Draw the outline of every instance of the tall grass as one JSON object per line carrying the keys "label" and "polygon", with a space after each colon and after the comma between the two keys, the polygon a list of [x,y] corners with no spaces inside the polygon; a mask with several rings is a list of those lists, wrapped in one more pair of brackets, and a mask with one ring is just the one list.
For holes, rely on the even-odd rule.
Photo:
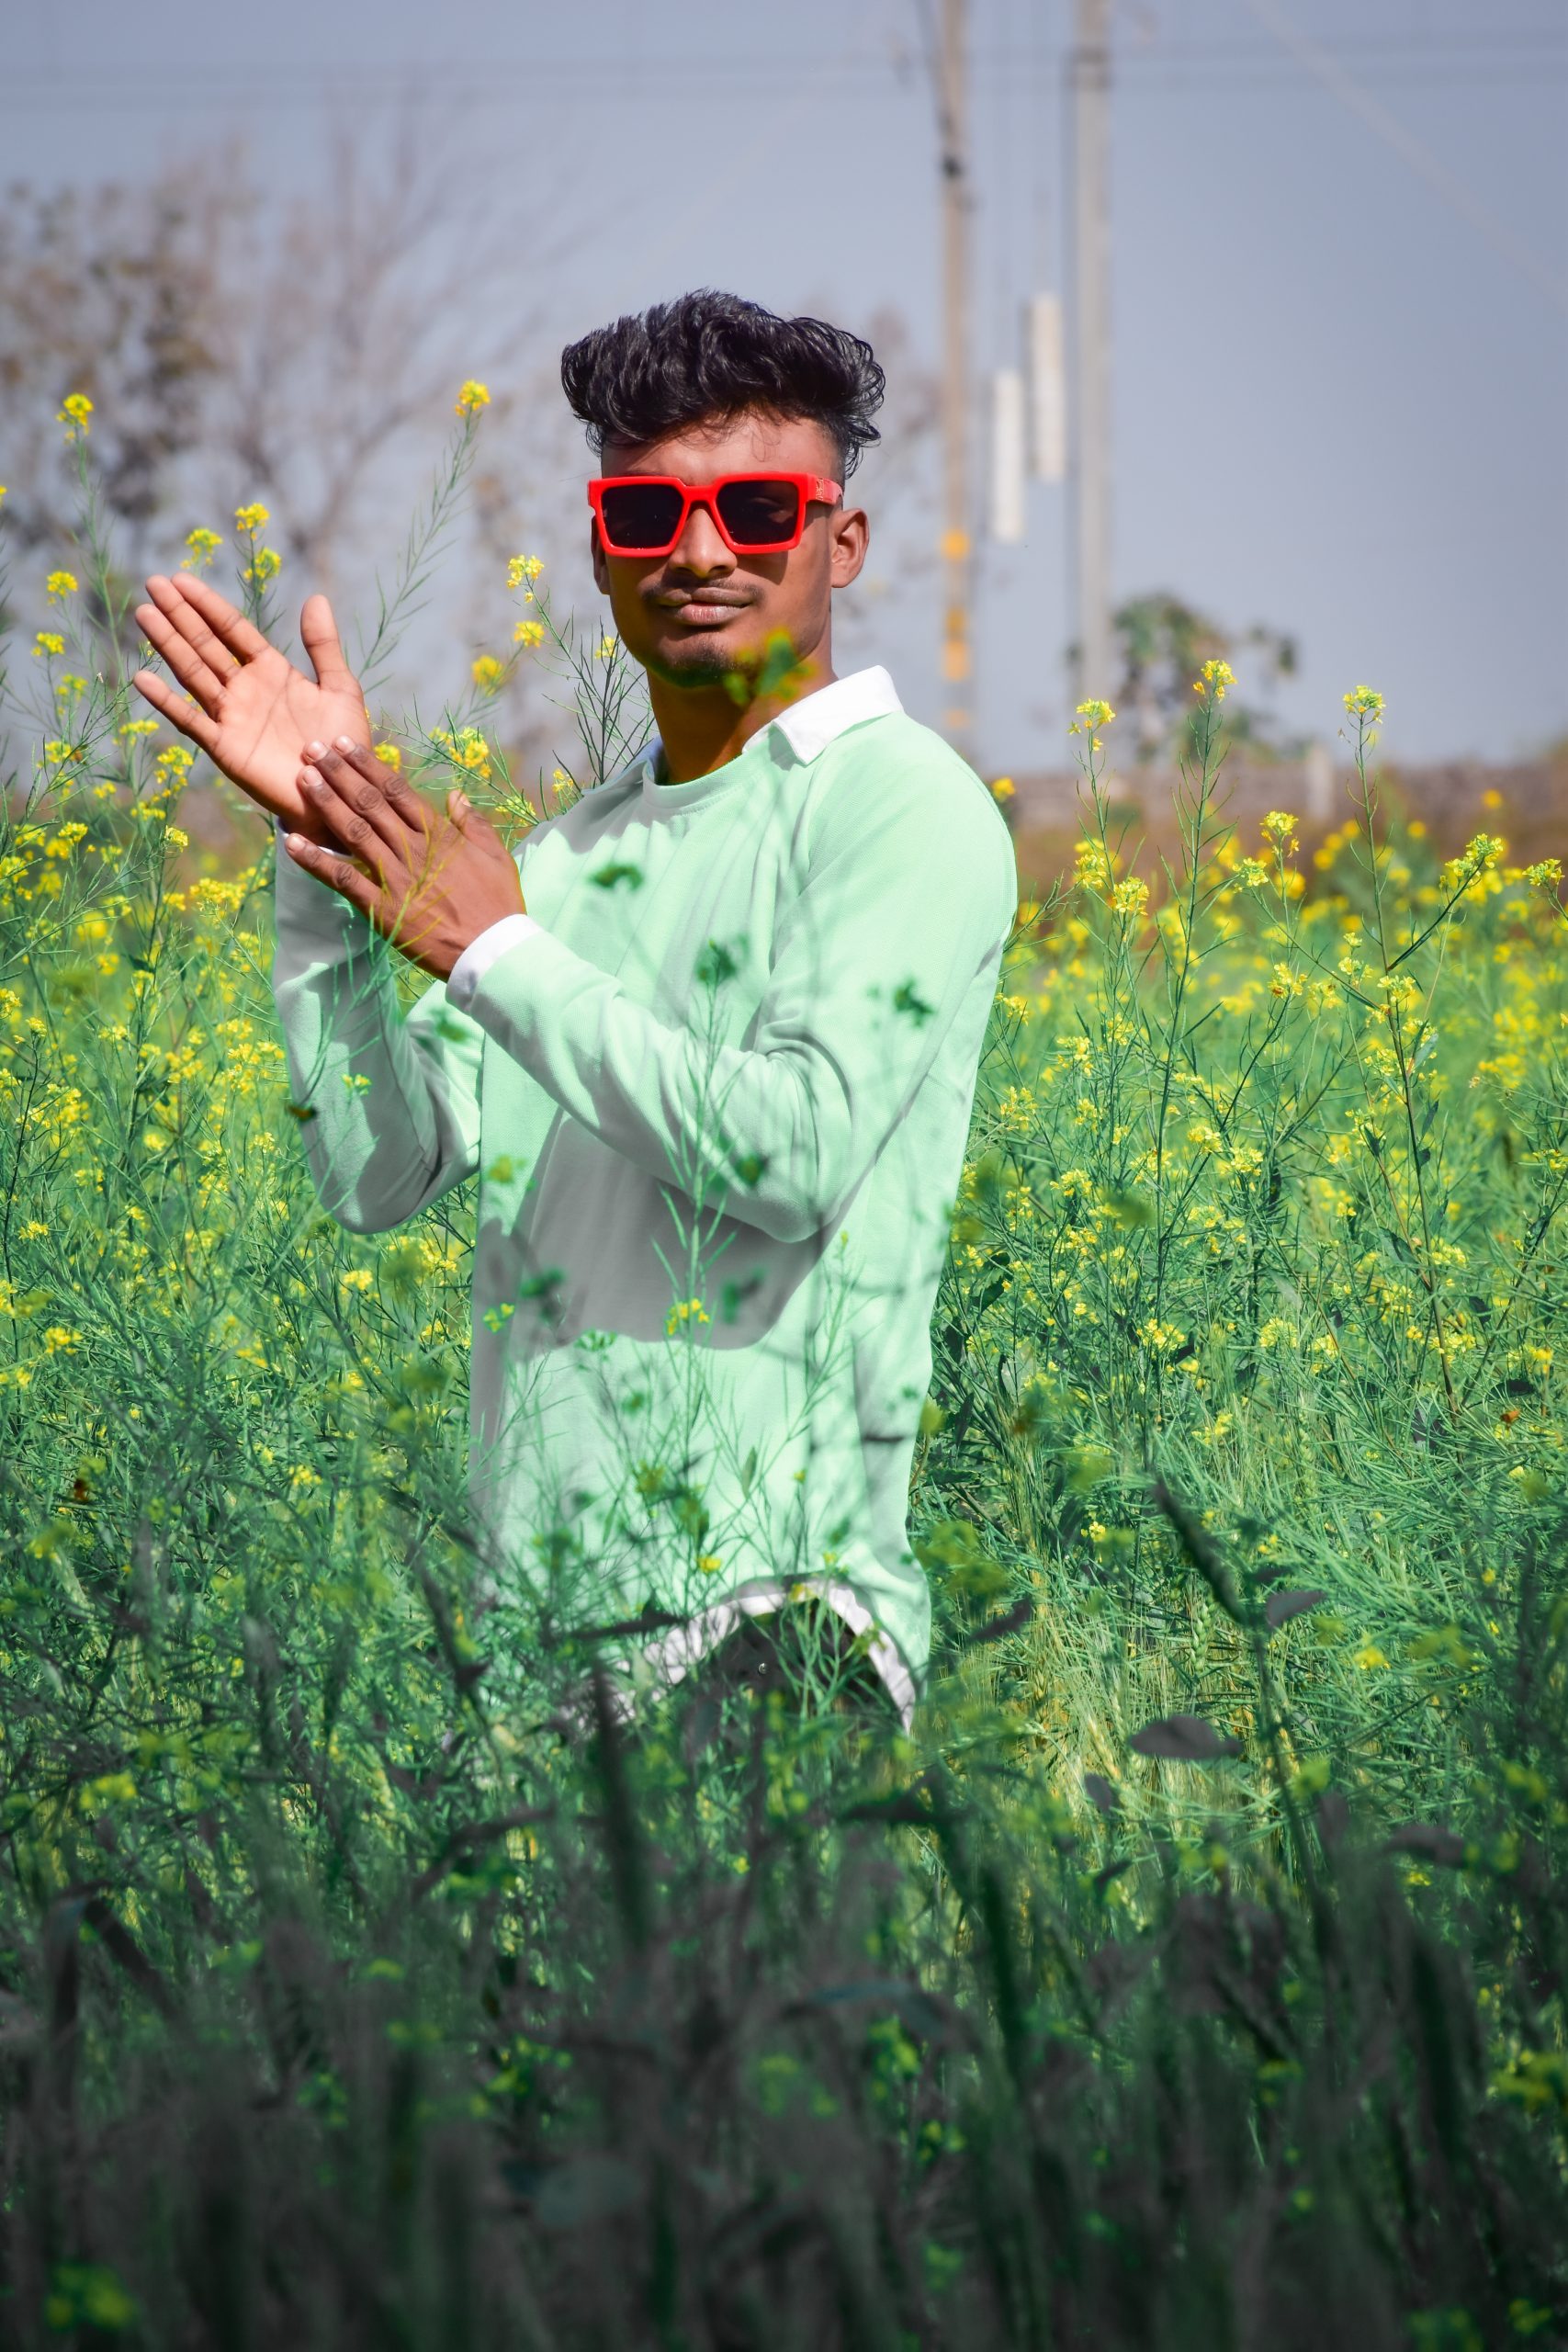
{"label": "tall grass", "polygon": [[[118,685],[122,591],[89,526],[75,587],[14,596],[27,635],[8,691],[48,749],[11,785],[0,842],[4,1578],[0,1624],[0,2339],[21,2346],[1486,2346],[1568,2330],[1564,1861],[1568,1615],[1561,1408],[1568,976],[1556,878],[1484,835],[1446,868],[1377,810],[1374,695],[1351,695],[1355,805],[1304,871],[1285,811],[1248,845],[1224,821],[1223,674],[1200,681],[1179,861],[1149,873],[1108,815],[1105,720],[1089,712],[1079,872],[1010,948],[936,1325],[938,1365],[911,1501],[940,1620],[931,1687],[908,1740],[768,1704],[727,1746],[671,1702],[624,1725],[596,1675],[597,1653],[481,1572],[463,1510],[468,1205],[457,1198],[378,1241],[323,1218],[306,1181],[270,1007],[267,874],[204,874],[176,820],[191,763],[137,720]],[[560,633],[593,707],[576,786],[592,784],[637,716],[597,656]],[[467,704],[427,742],[521,820],[524,803]]]}

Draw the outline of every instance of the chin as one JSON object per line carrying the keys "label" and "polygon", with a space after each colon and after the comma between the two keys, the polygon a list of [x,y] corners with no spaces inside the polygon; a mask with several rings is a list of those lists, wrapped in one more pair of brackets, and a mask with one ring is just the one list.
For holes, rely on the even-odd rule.
{"label": "chin", "polygon": [[648,669],[670,684],[697,688],[721,684],[743,663],[749,649],[731,640],[728,630],[697,633],[656,646],[644,658]]}

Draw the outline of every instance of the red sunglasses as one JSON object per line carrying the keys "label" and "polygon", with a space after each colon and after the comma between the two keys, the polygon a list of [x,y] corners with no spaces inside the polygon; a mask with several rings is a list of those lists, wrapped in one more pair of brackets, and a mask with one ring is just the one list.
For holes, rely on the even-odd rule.
{"label": "red sunglasses", "polygon": [[735,554],[777,553],[795,548],[802,538],[810,501],[836,504],[842,497],[841,484],[801,472],[728,472],[705,484],[688,483],[678,478],[652,475],[599,478],[588,483],[588,499],[593,510],[604,551],[609,555],[655,558],[669,555],[678,544],[693,508],[700,503],[710,514],[726,546]]}

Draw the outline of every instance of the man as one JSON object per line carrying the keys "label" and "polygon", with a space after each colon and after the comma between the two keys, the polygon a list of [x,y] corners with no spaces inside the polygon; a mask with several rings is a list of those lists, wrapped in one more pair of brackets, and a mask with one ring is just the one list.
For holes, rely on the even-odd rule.
{"label": "man", "polygon": [[[372,754],[369,720],[321,595],[301,616],[312,684],[200,581],[153,579],[137,618],[185,693],[143,672],[140,691],[278,821],[276,993],[313,1177],[324,1204],[353,1231],[382,1231],[479,1173],[471,1381],[473,1502],[500,1573],[531,1577],[557,1617],[583,1625],[654,1609],[680,1622],[630,1667],[673,1680],[726,1643],[753,1667],[807,1622],[852,1639],[907,1722],[929,1653],[930,1597],[907,1540],[908,1468],[931,1370],[929,1330],[988,1011],[1017,897],[1008,831],[972,770],[903,711],[885,670],[835,676],[830,609],[865,561],[868,516],[843,498],[884,385],[869,346],[840,329],[701,292],[592,334],[564,353],[563,383],[602,469],[590,488],[593,571],[625,647],[646,669],[658,737],[646,753],[529,833],[515,857],[459,790],[440,815]],[[382,943],[389,938],[436,981],[405,1021]]]}

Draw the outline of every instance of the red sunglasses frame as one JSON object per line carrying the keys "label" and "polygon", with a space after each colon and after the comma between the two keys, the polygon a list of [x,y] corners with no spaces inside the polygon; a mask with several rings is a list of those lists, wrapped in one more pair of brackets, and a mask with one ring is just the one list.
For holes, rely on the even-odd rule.
{"label": "red sunglasses frame", "polygon": [[[588,482],[587,491],[605,555],[656,559],[671,554],[678,544],[694,506],[705,506],[729,552],[740,556],[779,553],[795,548],[803,536],[811,502],[836,505],[843,496],[842,485],[826,478],[776,469],[727,472],[704,484],[690,483],[678,477],[649,474],[597,478]],[[775,541],[738,545],[728,533],[717,505],[717,492],[732,483],[763,481],[786,483],[795,489],[800,500],[794,533]],[[661,546],[632,548],[613,541],[605,525],[603,508],[604,492],[616,488],[651,485],[672,487],[682,492],[682,508],[673,534]]]}

